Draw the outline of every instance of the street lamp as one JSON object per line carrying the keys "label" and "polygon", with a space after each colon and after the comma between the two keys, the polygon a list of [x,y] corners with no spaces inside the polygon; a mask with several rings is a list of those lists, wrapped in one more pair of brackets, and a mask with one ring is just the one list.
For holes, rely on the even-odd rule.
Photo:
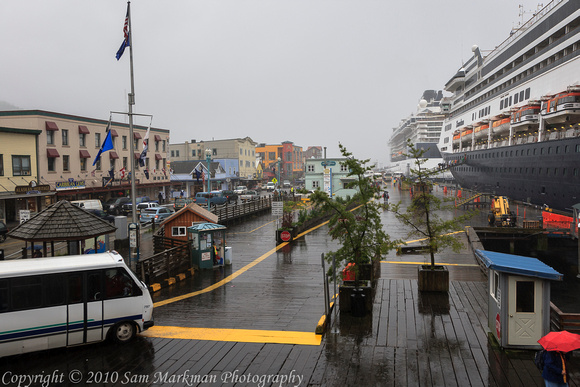
{"label": "street lamp", "polygon": [[280,179],[281,173],[280,169],[281,163],[281,159],[279,156],[277,159],[277,173],[278,171],[277,176],[278,174],[277,179],[279,185],[280,183]]}
{"label": "street lamp", "polygon": [[209,194],[211,191],[211,186],[210,179],[211,175],[210,168],[211,157],[212,153],[211,149],[206,149],[205,151],[207,166],[207,184],[208,200],[207,202],[208,206],[208,210],[210,210],[210,205],[211,197],[210,199]]}

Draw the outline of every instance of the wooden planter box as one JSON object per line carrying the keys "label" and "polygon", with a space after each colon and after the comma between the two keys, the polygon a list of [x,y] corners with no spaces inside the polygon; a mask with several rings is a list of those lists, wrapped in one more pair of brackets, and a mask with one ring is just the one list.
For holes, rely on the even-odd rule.
{"label": "wooden planter box", "polygon": [[[376,292],[376,288],[381,272],[381,267],[380,260],[374,260],[373,263],[360,265],[359,272],[359,288],[362,289],[362,293],[365,297],[365,308],[367,312],[372,312],[374,299]],[[343,284],[339,286],[339,310],[342,312],[351,312],[351,296],[355,288],[354,281],[343,281]]]}
{"label": "wooden planter box", "polygon": [[449,292],[449,274],[448,269],[444,266],[437,265],[433,267],[430,265],[420,265],[418,269],[418,290],[428,292]]}

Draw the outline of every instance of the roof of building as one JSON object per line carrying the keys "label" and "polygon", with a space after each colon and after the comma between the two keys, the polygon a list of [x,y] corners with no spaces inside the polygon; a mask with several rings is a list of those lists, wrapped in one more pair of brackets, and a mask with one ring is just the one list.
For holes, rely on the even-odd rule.
{"label": "roof of building", "polygon": [[483,263],[487,268],[501,272],[553,280],[563,280],[563,275],[551,267],[545,264],[536,258],[509,254],[477,249],[479,250],[475,250],[476,255]]}
{"label": "roof of building", "polygon": [[209,211],[194,203],[190,203],[161,222],[160,226],[162,226],[179,216],[186,211],[192,212],[207,220],[209,222],[214,223],[218,223],[218,216]]}
{"label": "roof of building", "polygon": [[19,225],[10,231],[8,235],[13,238],[29,241],[48,241],[81,240],[92,238],[101,235],[115,232],[116,228],[108,222],[76,206],[65,200],[61,200],[42,211],[37,214],[29,220]]}

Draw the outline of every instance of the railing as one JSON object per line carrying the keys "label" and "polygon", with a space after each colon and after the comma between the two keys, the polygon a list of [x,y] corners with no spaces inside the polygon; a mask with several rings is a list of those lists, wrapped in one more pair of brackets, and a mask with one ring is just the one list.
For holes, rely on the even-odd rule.
{"label": "railing", "polygon": [[[178,241],[181,243],[175,247],[165,250],[150,257],[139,260],[137,264],[137,273],[142,281],[148,284],[159,282],[164,279],[167,279],[191,268],[191,257],[190,244],[185,241]],[[161,239],[171,239],[169,238],[158,238]]]}
{"label": "railing", "polygon": [[264,197],[258,200],[250,201],[241,204],[217,206],[212,207],[211,212],[218,216],[218,224],[224,224],[230,221],[238,219],[242,217],[270,209],[272,206],[272,197]]}
{"label": "railing", "polygon": [[566,330],[573,333],[580,334],[580,314],[576,313],[564,313],[550,301],[550,331],[559,331]]}

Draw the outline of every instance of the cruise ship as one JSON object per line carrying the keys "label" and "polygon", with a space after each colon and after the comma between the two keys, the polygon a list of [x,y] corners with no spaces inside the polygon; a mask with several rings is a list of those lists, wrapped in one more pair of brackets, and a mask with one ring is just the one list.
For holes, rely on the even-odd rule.
{"label": "cruise ship", "polygon": [[[391,152],[389,172],[393,174],[402,174],[407,176],[411,176],[411,169],[416,168],[414,160],[408,158],[407,139],[411,140],[416,149],[422,149],[425,151],[423,156],[428,160],[421,166],[428,169],[436,169],[443,161],[442,157],[437,146],[438,145],[445,116],[441,111],[440,103],[443,98],[443,94],[442,90],[425,90],[419,102],[415,113],[400,121],[399,125],[395,127],[389,141],[390,152]],[[451,179],[451,173],[444,177],[444,171],[435,178],[447,177]]]}
{"label": "cruise ship", "polygon": [[448,81],[444,89],[452,95],[441,100],[441,111],[447,114],[439,144],[439,149],[446,164],[460,186],[480,192],[506,196],[512,199],[566,211],[580,201],[580,0],[554,0],[533,15],[531,19],[510,33],[506,40],[484,56],[476,45],[472,47],[473,55]]}

